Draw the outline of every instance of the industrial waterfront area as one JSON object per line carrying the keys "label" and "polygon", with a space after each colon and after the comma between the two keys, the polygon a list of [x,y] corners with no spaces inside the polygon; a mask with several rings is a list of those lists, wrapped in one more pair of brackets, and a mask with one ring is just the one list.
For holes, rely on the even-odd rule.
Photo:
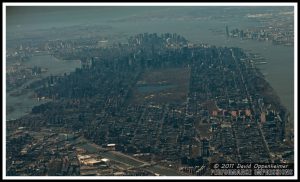
{"label": "industrial waterfront area", "polygon": [[[291,19],[291,8],[270,8],[268,15],[260,14],[259,8],[247,11],[244,18],[255,22],[261,16],[267,16],[261,20],[266,25],[263,29],[278,18],[283,21],[278,22],[279,30],[275,27],[262,31],[255,28],[244,31],[245,25],[238,29],[229,29],[237,25],[226,22],[219,26],[208,26],[202,35],[213,35],[210,43],[205,43],[211,37],[203,37],[204,42],[194,38],[197,34],[182,35],[183,27],[177,29],[172,26],[183,20],[188,25],[203,22],[207,20],[220,21],[230,17],[234,23],[236,17],[230,8],[224,8],[223,12],[228,12],[228,17],[219,15],[198,17],[193,8],[187,16],[171,18],[171,14],[180,12],[180,8],[154,9],[149,25],[133,30],[134,24],[145,19],[144,16],[113,17],[110,23],[94,25],[77,25],[39,29],[22,34],[9,25],[7,30],[15,30],[8,33],[6,49],[6,89],[5,152],[6,176],[13,176],[188,176],[226,176],[229,172],[215,165],[243,166],[232,171],[228,176],[277,176],[279,171],[251,171],[255,165],[286,165],[285,169],[280,176],[294,176],[295,151],[294,112],[289,99],[294,97],[291,91],[295,87],[283,89],[289,94],[283,96],[273,86],[277,79],[271,80],[266,70],[273,76],[271,65],[276,63],[262,53],[265,50],[245,49],[249,45],[257,45],[258,49],[266,45],[270,39],[275,49],[290,50],[294,45],[293,27],[289,26]],[[172,31],[163,31],[165,26],[156,31],[154,25],[163,24],[165,20]],[[286,65],[282,70],[290,70],[289,56]],[[132,11],[128,8],[121,11],[127,13]],[[169,11],[170,15],[164,15],[162,11]],[[224,43],[216,39],[225,39]],[[289,79],[285,85],[291,85]],[[237,9],[240,14],[244,9]],[[273,48],[266,48],[269,53]],[[281,15],[289,17],[280,19]],[[202,14],[207,13],[204,7]],[[290,72],[282,77],[287,78]]]}

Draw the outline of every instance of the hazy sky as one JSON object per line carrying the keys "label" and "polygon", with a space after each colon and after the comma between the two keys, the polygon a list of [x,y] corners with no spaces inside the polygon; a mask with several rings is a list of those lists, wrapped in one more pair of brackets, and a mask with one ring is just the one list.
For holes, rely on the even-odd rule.
{"label": "hazy sky", "polygon": [[116,18],[120,18],[126,16],[130,16],[161,8],[157,7],[153,8],[149,7],[90,7],[69,7],[54,7],[56,6],[42,7],[37,6],[33,7],[7,7],[7,24],[8,28],[25,27],[29,25],[33,26],[32,29],[37,28],[49,28],[52,26],[64,26],[80,24],[96,23],[107,22],[112,19]]}
{"label": "hazy sky", "polygon": [[141,16],[145,18],[153,16],[162,15],[162,16],[166,15],[173,18],[182,17],[188,15],[200,17],[201,16],[222,16],[223,14],[230,15],[237,15],[242,18],[247,13],[263,12],[267,13],[274,10],[279,9],[283,10],[283,7],[205,7],[196,6],[190,7],[159,7],[145,6],[141,7],[119,6],[80,6],[82,7],[74,6],[7,6],[6,12],[7,12],[7,31],[22,30],[20,31],[39,29],[77,25],[111,23],[113,20],[136,16],[137,17]]}

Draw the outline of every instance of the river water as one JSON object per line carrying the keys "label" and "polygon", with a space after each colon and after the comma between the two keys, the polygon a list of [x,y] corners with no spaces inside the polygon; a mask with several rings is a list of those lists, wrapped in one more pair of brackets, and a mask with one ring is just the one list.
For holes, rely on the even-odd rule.
{"label": "river water", "polygon": [[[42,74],[41,78],[44,78],[51,75],[61,75],[73,71],[81,65],[79,60],[60,60],[50,55],[41,55],[37,56],[34,56],[23,64],[27,67],[39,66],[43,68],[47,68],[48,70],[47,72]],[[33,91],[29,91],[19,96],[10,96],[10,92],[6,93],[6,108],[13,108],[12,112],[7,112],[6,116],[6,120],[10,120],[17,119],[31,112],[32,107],[48,102],[48,100],[42,100],[38,101],[37,99],[33,99],[32,96],[34,94]],[[30,81],[26,82],[24,85],[28,84]]]}

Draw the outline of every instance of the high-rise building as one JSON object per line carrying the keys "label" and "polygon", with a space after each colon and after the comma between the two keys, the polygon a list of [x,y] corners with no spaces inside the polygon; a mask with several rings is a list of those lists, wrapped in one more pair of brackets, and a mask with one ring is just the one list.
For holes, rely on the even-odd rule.
{"label": "high-rise building", "polygon": [[229,36],[229,30],[227,24],[226,26],[226,34],[228,38]]}
{"label": "high-rise building", "polygon": [[240,38],[243,39],[244,37],[244,33],[242,29],[240,32]]}
{"label": "high-rise building", "polygon": [[209,140],[205,138],[201,140],[201,156],[204,157],[209,157]]}

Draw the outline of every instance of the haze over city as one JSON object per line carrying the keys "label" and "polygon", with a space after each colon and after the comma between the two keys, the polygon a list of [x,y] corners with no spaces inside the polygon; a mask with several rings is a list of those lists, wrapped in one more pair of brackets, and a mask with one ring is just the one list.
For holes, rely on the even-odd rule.
{"label": "haze over city", "polygon": [[[182,176],[190,177],[213,176],[227,176],[226,170],[231,169],[231,176],[274,176],[277,168],[285,168],[275,175],[294,177],[294,134],[294,117],[294,46],[295,6],[203,6],[198,6],[31,6],[6,6],[6,69],[6,113],[4,117],[6,138],[6,162],[5,171],[7,176]],[[264,167],[266,171],[255,170],[255,165]]]}

